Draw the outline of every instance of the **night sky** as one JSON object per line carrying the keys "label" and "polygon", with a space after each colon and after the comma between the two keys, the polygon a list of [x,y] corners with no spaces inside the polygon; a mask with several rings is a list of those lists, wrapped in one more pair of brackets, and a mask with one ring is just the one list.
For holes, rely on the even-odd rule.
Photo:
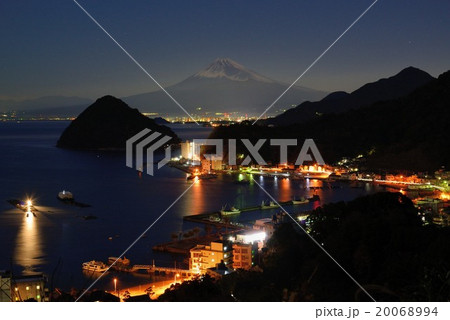
{"label": "night sky", "polygon": [[[370,0],[266,1],[148,1],[140,0],[130,1],[78,0],[164,87],[176,83],[205,67],[217,57],[228,57],[268,77],[290,83],[357,18],[374,1]],[[47,95],[72,95],[95,98],[105,94],[123,96],[156,90],[156,85],[70,0],[22,1],[6,0],[0,2],[0,98],[29,98]],[[367,82],[391,75],[410,65],[420,68],[436,76],[450,68],[450,0],[381,0],[299,81],[298,85],[329,91],[340,90],[353,90]]]}

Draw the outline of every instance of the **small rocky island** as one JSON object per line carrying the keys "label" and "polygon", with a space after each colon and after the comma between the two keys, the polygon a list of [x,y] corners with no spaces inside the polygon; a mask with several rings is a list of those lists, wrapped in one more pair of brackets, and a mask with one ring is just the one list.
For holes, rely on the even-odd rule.
{"label": "small rocky island", "polygon": [[57,147],[64,148],[91,150],[124,150],[126,146],[126,140],[130,138],[145,128],[146,128],[174,138],[169,143],[177,143],[180,141],[176,134],[168,127],[155,123],[155,121],[143,115],[136,109],[130,107],[120,99],[107,95],[97,100],[80,114],[64,131],[57,142]]}

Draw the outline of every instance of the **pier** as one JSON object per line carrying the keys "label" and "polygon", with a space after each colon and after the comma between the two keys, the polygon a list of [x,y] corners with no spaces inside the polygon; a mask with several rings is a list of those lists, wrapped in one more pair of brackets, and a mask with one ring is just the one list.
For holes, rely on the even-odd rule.
{"label": "pier", "polygon": [[175,161],[171,161],[167,164],[171,167],[173,167],[182,171],[190,174],[192,173],[192,169],[189,167],[182,165]]}
{"label": "pier", "polygon": [[160,275],[164,274],[168,275],[169,274],[176,274],[182,277],[189,277],[195,275],[196,273],[190,270],[172,267],[159,267],[155,265],[137,265],[127,266],[117,263],[110,268],[114,270],[120,272],[137,273],[143,271],[147,273],[152,273]]}
{"label": "pier", "polygon": [[198,274],[192,271],[187,269],[183,269],[166,267],[159,267],[152,265],[133,265],[131,268],[130,272],[134,272],[145,271],[148,273],[163,274],[174,274],[178,275],[182,277],[189,277]]}
{"label": "pier", "polygon": [[[219,229],[222,228],[236,230],[250,229],[250,227],[242,224],[238,224],[226,221],[220,212],[211,212],[207,213],[183,216],[183,220],[192,222],[201,223],[214,226]],[[233,216],[237,216],[243,213],[252,211],[272,209],[273,210],[278,208],[278,206],[272,207],[262,207],[259,205],[257,206],[252,206],[238,209],[242,212],[231,215]],[[293,203],[293,201],[279,201],[278,203],[282,206],[301,205],[306,204],[309,202],[299,203]]]}
{"label": "pier", "polygon": [[[193,215],[185,216],[184,215],[183,220],[192,222],[201,223],[214,226],[218,229],[224,228],[225,229],[239,230],[243,229],[247,229],[250,228],[243,225],[233,224],[230,222],[224,222],[223,219],[220,219],[220,215],[219,211],[214,213],[208,213]],[[211,220],[211,217],[216,217],[214,218],[219,220]]]}
{"label": "pier", "polygon": [[189,255],[191,249],[197,245],[206,245],[213,241],[214,241],[220,238],[220,235],[212,234],[213,235],[208,235],[197,237],[187,238],[179,240],[172,241],[160,244],[153,246],[152,250],[162,252],[167,252],[175,254],[180,254]]}

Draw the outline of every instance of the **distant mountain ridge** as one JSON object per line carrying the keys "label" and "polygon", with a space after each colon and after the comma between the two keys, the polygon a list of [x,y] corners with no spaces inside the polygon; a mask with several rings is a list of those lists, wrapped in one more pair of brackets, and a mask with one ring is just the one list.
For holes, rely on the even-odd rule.
{"label": "distant mountain ridge", "polygon": [[[442,167],[450,168],[450,132],[447,127],[450,122],[450,71],[448,71],[404,96],[380,102],[376,102],[368,106],[337,113],[331,113],[305,121],[301,125],[297,123],[284,126],[252,126],[251,122],[227,127],[216,127],[209,137],[215,139],[235,139],[246,138],[254,140],[262,138],[296,138],[302,141],[307,138],[313,138],[325,161],[332,164],[340,160],[344,157],[354,158],[362,154],[361,165],[362,169],[381,172],[405,171],[422,172],[434,172]],[[279,159],[278,155],[271,150],[261,148],[261,154],[266,159]],[[290,161],[295,161],[299,151],[292,148],[289,155]],[[247,149],[237,145],[238,151]],[[338,93],[337,98],[342,95]],[[328,97],[333,100],[333,96]]]}
{"label": "distant mountain ridge", "polygon": [[[200,107],[202,112],[236,112],[259,115],[286,89],[288,85],[261,75],[228,58],[218,58],[204,69],[176,84],[165,89],[190,113],[196,113]],[[123,100],[145,112],[156,112],[163,115],[167,113],[184,114],[161,90],[122,98]],[[273,112],[278,108],[286,109],[303,101],[321,99],[327,94],[324,92],[298,86],[294,86],[272,109]]]}
{"label": "distant mountain ridge", "polygon": [[424,71],[413,67],[409,67],[404,69],[394,76],[366,84],[351,93],[346,93],[341,91],[332,93],[321,100],[316,102],[305,102],[297,106],[274,118],[261,123],[277,125],[287,125],[297,123],[302,123],[318,117],[325,113],[339,113],[347,111],[351,109],[356,109],[367,106],[379,101],[384,101],[401,97],[407,95],[417,88],[430,82],[435,78]]}
{"label": "distant mountain ridge", "polygon": [[64,107],[71,107],[82,106],[86,107],[93,102],[92,99],[79,97],[75,96],[45,96],[37,98],[18,101],[9,99],[7,100],[0,100],[0,111],[31,111],[42,110],[44,113],[53,109]]}

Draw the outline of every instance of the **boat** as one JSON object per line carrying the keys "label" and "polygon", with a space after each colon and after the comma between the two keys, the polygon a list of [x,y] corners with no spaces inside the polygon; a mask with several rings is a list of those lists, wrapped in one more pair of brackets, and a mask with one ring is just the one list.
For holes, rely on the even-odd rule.
{"label": "boat", "polygon": [[309,203],[309,200],[304,198],[305,197],[302,197],[298,200],[295,199],[295,197],[292,201],[292,204],[295,205],[297,205]]}
{"label": "boat", "polygon": [[265,204],[267,203],[263,200],[261,205],[261,209],[271,209],[276,208],[279,206],[276,204],[272,201],[269,202],[269,204]]}
{"label": "boat", "polygon": [[117,265],[121,265],[126,266],[130,265],[130,260],[125,257],[121,258],[117,257],[109,257],[108,260],[108,264],[111,265],[114,263]]}
{"label": "boat", "polygon": [[59,192],[57,197],[59,200],[71,202],[74,201],[73,194],[71,192],[63,190],[64,191]]}
{"label": "boat", "polygon": [[212,173],[196,174],[198,173],[190,174],[188,173],[186,177],[186,180],[192,180],[196,178],[198,179],[205,180],[215,179],[217,178],[217,174]]}
{"label": "boat", "polygon": [[237,214],[241,213],[241,210],[238,209],[233,206],[234,207],[229,208],[228,209],[226,204],[225,206],[223,206],[220,212],[223,215],[230,215]]}
{"label": "boat", "polygon": [[217,174],[211,173],[206,173],[208,174],[203,174],[199,175],[199,179],[206,180],[215,179],[217,178]]}
{"label": "boat", "polygon": [[9,201],[7,202],[19,209],[25,211],[28,209],[26,202],[19,200],[15,199],[6,200]]}
{"label": "boat", "polygon": [[101,261],[97,261],[93,260],[92,261],[86,262],[82,264],[82,269],[87,271],[96,272],[102,273],[108,270],[108,266],[102,262]]}

